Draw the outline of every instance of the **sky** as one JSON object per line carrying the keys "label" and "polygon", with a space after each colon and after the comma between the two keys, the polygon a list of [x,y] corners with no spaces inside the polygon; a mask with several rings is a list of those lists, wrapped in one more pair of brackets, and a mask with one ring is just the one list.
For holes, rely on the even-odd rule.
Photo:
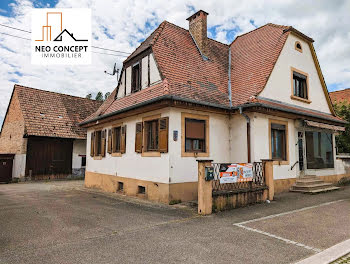
{"label": "sky", "polygon": [[[213,1],[199,0],[178,0],[174,1],[154,0],[42,0],[36,1],[22,0],[13,1],[0,0],[0,24],[31,31],[31,8],[92,8],[92,45],[108,49],[131,52],[164,20],[188,29],[188,23],[185,19],[196,11],[201,9],[209,13],[208,20],[208,36],[223,43],[231,43],[237,36],[252,30],[269,22],[284,25],[290,25],[314,39],[314,44],[329,91],[334,91],[350,87],[350,1],[344,0],[320,0],[316,1],[274,0],[217,0]],[[116,52],[92,49],[102,54],[92,53],[92,65],[61,66],[53,65],[49,66],[31,65],[30,50],[31,41],[17,38],[2,34],[10,34],[30,39],[30,33],[15,30],[0,26],[0,126],[3,121],[10,98],[15,83],[30,87],[84,97],[90,93],[95,94],[99,91],[111,93],[117,84],[117,77],[105,74],[104,70],[111,72],[115,62],[120,69],[125,58]]]}

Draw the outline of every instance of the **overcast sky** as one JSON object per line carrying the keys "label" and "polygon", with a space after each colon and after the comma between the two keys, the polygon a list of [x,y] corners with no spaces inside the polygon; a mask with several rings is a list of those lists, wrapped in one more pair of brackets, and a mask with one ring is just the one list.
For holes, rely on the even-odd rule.
{"label": "overcast sky", "polygon": [[[16,1],[0,0],[0,23],[25,30],[31,31],[31,9],[43,7],[77,8],[86,7],[92,9],[92,30],[93,34],[92,45],[131,53],[164,19],[187,29],[188,25],[186,18],[197,10],[202,9],[208,12],[208,36],[224,43],[230,43],[239,35],[269,22],[286,25],[291,25],[315,40],[315,47],[329,91],[333,91],[350,87],[350,1],[333,0],[315,1],[273,0],[269,1],[255,0],[217,0],[213,1],[197,0],[193,1],[179,0],[174,1],[154,0],[143,1],[139,0],[53,0],[33,1],[21,0]],[[103,54],[92,53],[92,64],[87,66],[37,66],[31,65],[30,56],[30,41],[16,38],[0,34],[0,124],[2,123],[14,84],[17,83],[22,85],[84,97],[89,93],[94,94],[98,91],[111,92],[118,82],[115,76],[105,75],[104,70],[111,71],[114,63],[120,68],[124,57],[120,57]],[[30,34],[0,26],[0,33],[5,33],[30,38]],[[101,53],[117,54],[112,52],[93,50]]]}

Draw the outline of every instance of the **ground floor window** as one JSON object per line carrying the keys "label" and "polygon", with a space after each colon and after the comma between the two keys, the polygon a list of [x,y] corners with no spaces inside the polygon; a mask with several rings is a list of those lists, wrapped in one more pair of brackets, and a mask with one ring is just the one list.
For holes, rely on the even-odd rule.
{"label": "ground floor window", "polygon": [[159,124],[158,125],[159,120],[157,118],[156,120],[146,121],[145,124],[146,142],[147,142],[146,146],[146,150],[149,151],[158,151],[158,142],[159,132],[158,128]]}
{"label": "ground floor window", "polygon": [[185,152],[205,152],[205,120],[201,120],[186,118],[185,121]]}
{"label": "ground floor window", "polygon": [[279,124],[271,123],[271,158],[275,160],[287,160],[286,149],[286,126],[281,124]]}
{"label": "ground floor window", "polygon": [[332,133],[318,132],[308,131],[305,132],[306,142],[306,149],[307,169],[311,169],[334,168],[333,147]]}

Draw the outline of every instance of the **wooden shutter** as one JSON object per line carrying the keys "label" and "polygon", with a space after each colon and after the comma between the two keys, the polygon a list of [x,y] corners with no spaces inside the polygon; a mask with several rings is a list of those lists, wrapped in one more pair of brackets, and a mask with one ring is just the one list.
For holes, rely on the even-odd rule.
{"label": "wooden shutter", "polygon": [[164,117],[159,119],[159,129],[158,133],[159,137],[159,151],[163,153],[169,152],[168,151],[168,135],[169,119],[168,117]]}
{"label": "wooden shutter", "polygon": [[126,151],[126,125],[125,125],[121,127],[121,132],[120,147],[120,151],[121,153],[125,153]]}
{"label": "wooden shutter", "polygon": [[143,126],[142,122],[138,122],[137,124],[136,122],[136,126],[135,143],[135,152],[140,153],[142,152],[143,138]]}
{"label": "wooden shutter", "polygon": [[105,157],[106,153],[106,130],[102,130],[101,133],[101,156],[104,157]]}
{"label": "wooden shutter", "polygon": [[108,129],[108,144],[107,151],[110,155],[112,152],[112,129]]}
{"label": "wooden shutter", "polygon": [[95,147],[94,149],[95,143],[95,132],[92,132],[91,134],[90,149],[90,156],[93,157],[94,155],[94,151]]}
{"label": "wooden shutter", "polygon": [[111,139],[112,145],[112,152],[114,153],[116,151],[116,147],[115,132],[115,128],[112,128],[111,138],[113,139]]}

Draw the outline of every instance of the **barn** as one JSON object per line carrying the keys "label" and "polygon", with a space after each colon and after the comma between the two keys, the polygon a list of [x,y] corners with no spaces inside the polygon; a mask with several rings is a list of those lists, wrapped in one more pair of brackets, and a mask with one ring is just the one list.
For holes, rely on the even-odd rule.
{"label": "barn", "polygon": [[83,98],[46,91],[19,85],[15,85],[7,110],[2,127],[0,137],[0,182],[8,182],[14,179],[21,180],[34,180],[51,179],[75,177],[83,177],[85,172],[86,158],[86,130],[78,126],[78,123],[85,119],[99,108],[102,102]]}

